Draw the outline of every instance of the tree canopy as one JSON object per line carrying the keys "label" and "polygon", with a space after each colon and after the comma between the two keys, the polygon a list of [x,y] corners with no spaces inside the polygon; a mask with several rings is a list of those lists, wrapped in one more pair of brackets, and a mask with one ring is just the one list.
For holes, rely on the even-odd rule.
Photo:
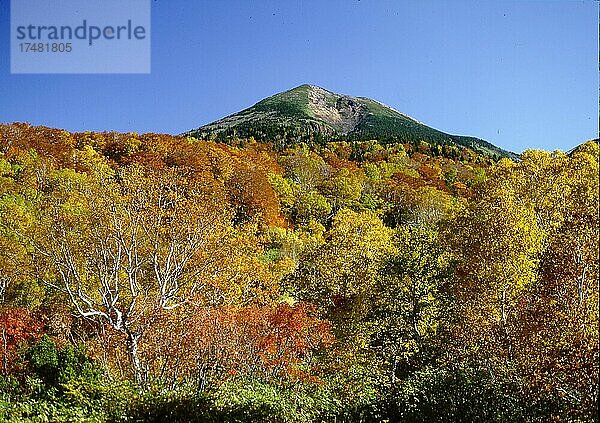
{"label": "tree canopy", "polygon": [[0,420],[16,421],[142,421],[591,421],[598,407],[599,143],[590,141],[569,154],[526,150],[518,161],[489,159],[464,148],[413,143],[341,140],[277,149],[250,139],[229,140],[229,144],[157,134],[76,133],[25,124],[0,125],[0,329],[1,333]]}

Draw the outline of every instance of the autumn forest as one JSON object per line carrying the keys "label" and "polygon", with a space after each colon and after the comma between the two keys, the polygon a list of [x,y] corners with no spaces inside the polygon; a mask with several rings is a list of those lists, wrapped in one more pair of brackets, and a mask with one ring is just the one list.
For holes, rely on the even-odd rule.
{"label": "autumn forest", "polygon": [[567,153],[527,150],[516,159],[486,156],[462,146],[412,140],[408,143],[333,139],[277,145],[234,136],[225,142],[159,134],[71,132],[18,123],[0,124],[0,421],[231,422],[446,422],[587,422],[597,417],[599,360],[598,329],[599,147],[592,140]]}

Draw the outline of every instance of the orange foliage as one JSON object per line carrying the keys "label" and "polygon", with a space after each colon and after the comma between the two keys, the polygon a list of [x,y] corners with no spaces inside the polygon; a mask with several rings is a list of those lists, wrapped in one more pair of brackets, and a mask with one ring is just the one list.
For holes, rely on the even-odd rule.
{"label": "orange foliage", "polygon": [[40,338],[42,334],[43,324],[41,320],[33,315],[30,311],[24,308],[6,308],[0,312],[0,340],[2,355],[2,369],[5,374],[13,370],[15,366],[18,355],[18,348],[22,343]]}
{"label": "orange foliage", "polygon": [[276,306],[222,307],[197,307],[193,310],[185,310],[160,316],[146,336],[143,356],[151,374],[174,382],[183,379],[199,378],[201,382],[222,380],[230,375],[245,375],[299,378],[312,378],[310,374],[297,366],[318,350],[330,347],[334,340],[329,323],[318,318],[314,306],[306,304],[290,305],[280,304]]}
{"label": "orange foliage", "polygon": [[268,181],[268,173],[282,173],[277,161],[259,148],[242,150],[230,146],[169,135],[148,133],[141,135],[133,133],[124,134],[112,132],[96,133],[70,133],[66,131],[21,123],[14,124],[0,124],[0,150],[9,161],[25,154],[29,151],[34,151],[40,156],[38,160],[46,162],[55,168],[70,168],[78,171],[89,172],[90,168],[76,159],[76,151],[91,147],[108,161],[113,168],[135,164],[154,170],[162,170],[175,167],[186,170],[185,177],[201,182],[211,190],[217,192],[226,192],[232,204],[238,211],[240,221],[245,222],[255,218],[268,225],[287,226],[280,209],[278,198]]}

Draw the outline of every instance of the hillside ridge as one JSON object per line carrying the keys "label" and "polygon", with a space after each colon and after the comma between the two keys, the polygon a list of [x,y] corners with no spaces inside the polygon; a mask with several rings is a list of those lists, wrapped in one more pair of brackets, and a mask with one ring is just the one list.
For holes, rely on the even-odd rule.
{"label": "hillside ridge", "polygon": [[421,142],[440,145],[453,145],[472,149],[478,153],[497,158],[504,157],[517,158],[516,154],[502,149],[480,138],[449,134],[437,129],[430,127],[414,118],[379,101],[365,97],[339,94],[313,84],[304,84],[286,91],[275,94],[257,102],[252,106],[182,134],[188,136],[205,139],[218,139],[223,142],[233,138],[246,138],[253,137],[259,141],[270,142],[277,147],[283,147],[300,142],[314,142],[321,143],[333,140],[359,141],[377,139],[384,143],[408,143],[417,144]]}

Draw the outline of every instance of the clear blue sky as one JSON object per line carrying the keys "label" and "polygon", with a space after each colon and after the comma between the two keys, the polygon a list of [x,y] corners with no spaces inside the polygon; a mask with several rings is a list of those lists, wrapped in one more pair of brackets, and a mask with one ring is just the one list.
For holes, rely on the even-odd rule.
{"label": "clear blue sky", "polygon": [[377,99],[433,127],[452,133],[481,137],[503,148],[519,152],[526,148],[568,149],[598,134],[598,3],[594,1],[262,1],[225,1],[152,0],[152,72],[148,75],[10,75],[9,55],[9,1],[0,0],[0,122],[24,121],[76,131],[93,130],[180,133],[242,109],[267,96],[304,83],[312,83],[336,92]]}

